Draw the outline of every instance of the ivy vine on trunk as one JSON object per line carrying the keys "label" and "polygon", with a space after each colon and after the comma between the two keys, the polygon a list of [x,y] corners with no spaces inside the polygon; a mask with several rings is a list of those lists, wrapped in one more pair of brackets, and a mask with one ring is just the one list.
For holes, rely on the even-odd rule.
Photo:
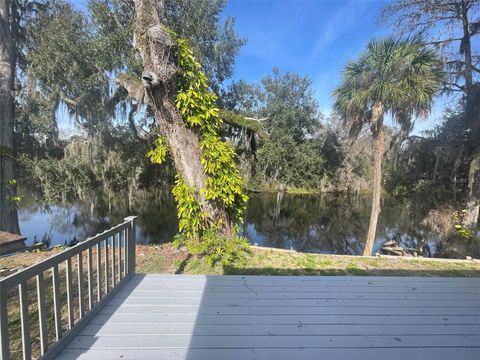
{"label": "ivy vine on trunk", "polygon": [[200,238],[205,231],[214,228],[228,237],[235,237],[235,224],[241,221],[248,197],[242,192],[242,179],[235,163],[235,154],[230,145],[220,138],[219,132],[222,121],[216,104],[217,96],[209,90],[207,79],[186,40],[178,38],[172,30],[167,28],[161,18],[163,14],[163,3],[152,0],[136,0],[135,7],[134,43],[143,60],[144,70],[142,76],[146,102],[153,110],[162,135],[155,143],[153,149],[147,154],[153,162],[162,162],[168,152],[173,159],[177,170],[176,182],[173,191],[177,204],[177,212],[180,232],[188,238]]}

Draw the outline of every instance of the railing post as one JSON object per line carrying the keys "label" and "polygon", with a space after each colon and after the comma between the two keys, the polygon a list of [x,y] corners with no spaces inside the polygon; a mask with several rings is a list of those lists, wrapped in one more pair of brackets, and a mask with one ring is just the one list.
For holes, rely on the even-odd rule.
{"label": "railing post", "polygon": [[129,226],[127,229],[127,237],[126,241],[127,251],[128,252],[127,256],[128,262],[127,267],[129,276],[133,276],[135,273],[135,249],[136,241],[135,237],[136,227],[136,222],[137,216],[129,216],[124,219],[124,221],[129,222]]}
{"label": "railing post", "polygon": [[88,250],[88,278],[88,306],[89,310],[93,309],[94,304],[93,293],[93,279],[92,258],[92,247],[89,247]]}
{"label": "railing post", "polygon": [[101,301],[102,295],[102,274],[101,253],[101,244],[99,241],[96,246],[97,266],[97,303]]}
{"label": "railing post", "polygon": [[45,291],[44,286],[45,288],[43,272],[36,275],[37,285],[37,295],[38,311],[39,325],[40,335],[41,355],[44,355],[48,349],[48,338],[47,321],[46,314],[45,295]]}
{"label": "railing post", "polygon": [[77,256],[77,265],[78,287],[79,309],[79,318],[81,319],[83,316],[85,312],[84,305],[84,296],[83,275],[83,259],[82,252],[80,252]]}
{"label": "railing post", "polygon": [[26,286],[26,282],[19,283],[19,298],[20,304],[21,322],[23,354],[23,360],[31,360],[31,353],[30,330],[30,325],[28,305],[27,291]]}
{"label": "railing post", "polygon": [[104,245],[105,267],[105,295],[109,293],[110,285],[110,277],[109,272],[110,268],[109,261],[109,248],[108,250],[109,243],[109,237],[106,237],[104,241]]}
{"label": "railing post", "polygon": [[72,284],[72,273],[71,258],[66,259],[66,283],[67,299],[68,317],[68,321],[69,329],[72,329],[74,324],[73,305]]}
{"label": "railing post", "polygon": [[55,325],[56,341],[58,342],[62,336],[61,314],[60,285],[60,281],[58,265],[55,265],[52,269],[53,298],[54,314]]}
{"label": "railing post", "polygon": [[10,352],[9,351],[9,344],[8,321],[7,298],[7,289],[1,289],[0,294],[0,356],[1,360],[8,360]]}

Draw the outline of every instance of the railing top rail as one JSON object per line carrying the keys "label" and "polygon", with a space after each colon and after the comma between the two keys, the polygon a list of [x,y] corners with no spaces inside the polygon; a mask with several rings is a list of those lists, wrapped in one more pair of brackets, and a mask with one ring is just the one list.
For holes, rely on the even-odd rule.
{"label": "railing top rail", "polygon": [[4,292],[13,287],[53,267],[87,249],[124,229],[128,228],[130,222],[136,219],[136,216],[131,216],[124,219],[124,222],[116,226],[94,236],[89,238],[66,250],[47,259],[8,276],[0,280],[0,291]]}

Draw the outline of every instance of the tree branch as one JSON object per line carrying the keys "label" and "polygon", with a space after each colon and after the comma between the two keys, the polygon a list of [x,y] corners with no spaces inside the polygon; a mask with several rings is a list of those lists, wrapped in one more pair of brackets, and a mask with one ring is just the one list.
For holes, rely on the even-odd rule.
{"label": "tree branch", "polygon": [[244,119],[249,120],[260,122],[265,121],[269,119],[270,114],[269,113],[266,117],[262,118],[256,118],[248,117],[244,117]]}
{"label": "tree branch", "polygon": [[59,96],[61,100],[69,104],[73,107],[76,108],[78,104],[78,99],[76,100],[74,100],[70,98],[65,94],[63,90],[60,89],[59,92]]}
{"label": "tree branch", "polygon": [[450,42],[456,41],[460,41],[464,38],[451,38],[443,40],[429,42],[428,44],[433,45],[438,45]]}

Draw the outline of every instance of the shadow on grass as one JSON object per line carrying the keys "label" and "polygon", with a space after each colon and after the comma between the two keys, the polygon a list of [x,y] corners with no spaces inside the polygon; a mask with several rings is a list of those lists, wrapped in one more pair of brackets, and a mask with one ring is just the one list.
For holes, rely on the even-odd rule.
{"label": "shadow on grass", "polygon": [[181,261],[178,268],[176,269],[175,274],[183,274],[185,270],[185,269],[189,262],[192,257],[191,253],[190,255],[189,253],[186,258]]}
{"label": "shadow on grass", "polygon": [[302,275],[319,276],[407,276],[430,277],[480,277],[480,270],[460,269],[434,269],[428,270],[406,269],[364,269],[354,266],[348,266],[344,269],[332,268],[315,269],[305,268],[276,268],[272,267],[254,268],[238,267],[234,265],[224,266],[224,275],[260,275],[283,276],[298,276]]}

